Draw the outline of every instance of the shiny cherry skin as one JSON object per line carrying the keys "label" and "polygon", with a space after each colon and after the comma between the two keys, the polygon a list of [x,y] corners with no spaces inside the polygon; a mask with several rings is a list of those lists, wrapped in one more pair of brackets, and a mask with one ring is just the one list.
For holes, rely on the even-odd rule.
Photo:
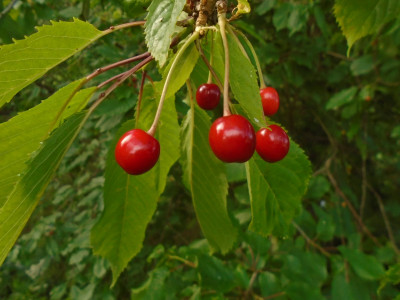
{"label": "shiny cherry skin", "polygon": [[247,119],[240,115],[233,114],[228,116],[221,117],[214,121],[209,132],[209,143],[213,152],[221,161],[229,163],[236,162],[240,162],[240,163],[248,161],[254,153],[256,144],[256,136],[253,127]]}
{"label": "shiny cherry skin", "polygon": [[272,163],[282,160],[287,154],[289,150],[290,145],[289,138],[285,131],[281,127],[277,125],[271,125],[266,128],[262,128],[257,132],[256,137],[256,150],[263,160]]}
{"label": "shiny cherry skin", "polygon": [[151,169],[158,161],[160,153],[160,146],[157,140],[146,132],[140,129],[134,129],[125,133],[119,140],[115,149],[115,157],[117,162],[128,174],[135,175],[143,174]]}
{"label": "shiny cherry skin", "polygon": [[211,83],[207,83],[199,86],[196,92],[196,100],[199,106],[200,107],[205,110],[211,110],[215,108],[219,103],[221,94],[219,87],[215,84]]}
{"label": "shiny cherry skin", "polygon": [[273,115],[278,111],[279,107],[279,96],[277,92],[274,88],[270,87],[267,87],[260,90],[260,95],[261,97],[264,114],[264,115],[268,116],[272,116]]}

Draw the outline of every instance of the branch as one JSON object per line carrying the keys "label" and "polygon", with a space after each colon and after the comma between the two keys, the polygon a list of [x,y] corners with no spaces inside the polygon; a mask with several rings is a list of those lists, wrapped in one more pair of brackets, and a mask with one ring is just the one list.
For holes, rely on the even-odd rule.
{"label": "branch", "polygon": [[18,0],[12,0],[0,14],[0,19],[4,17],[14,6]]}
{"label": "branch", "polygon": [[329,257],[332,255],[329,253],[319,245],[312,240],[302,229],[298,224],[293,221],[292,222],[293,225],[301,235],[306,239],[307,243],[308,243],[312,246],[318,250],[324,255],[328,257]]}

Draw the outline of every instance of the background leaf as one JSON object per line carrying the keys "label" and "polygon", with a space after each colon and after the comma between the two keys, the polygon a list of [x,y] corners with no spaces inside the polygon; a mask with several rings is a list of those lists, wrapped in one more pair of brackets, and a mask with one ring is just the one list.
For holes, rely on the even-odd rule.
{"label": "background leaf", "polygon": [[149,12],[146,18],[145,32],[146,36],[146,41],[149,51],[159,64],[162,67],[165,63],[167,59],[170,43],[172,39],[172,35],[175,29],[175,24],[186,2],[185,0],[154,0],[151,4],[148,9]]}
{"label": "background leaf", "polygon": [[[55,93],[49,98],[33,108],[19,114],[5,123],[0,124],[0,161],[0,188],[2,192],[0,194],[0,208],[3,205],[8,195],[17,181],[21,178],[20,176],[26,168],[26,163],[34,151],[40,148],[40,143],[48,136],[48,132],[58,113],[62,107],[75,90],[81,84],[83,80],[79,80],[69,84]],[[89,88],[79,92],[73,97],[54,127],[58,127],[61,122],[72,114],[83,109],[96,88]]]}
{"label": "background leaf", "polygon": [[208,142],[208,132],[211,125],[209,116],[201,109],[194,105],[187,114],[182,130],[183,154],[182,158],[184,174],[184,179],[191,191],[194,206],[197,218],[202,230],[210,245],[214,250],[218,250],[224,253],[231,249],[235,240],[237,235],[237,231],[233,226],[229,218],[226,205],[226,198],[228,185],[226,177],[223,163],[216,158],[212,152]]}
{"label": "background leaf", "polygon": [[38,32],[30,36],[23,40],[17,41],[13,44],[1,46],[0,51],[0,107],[5,103],[11,100],[14,95],[28,85],[45,74],[49,70],[81,50],[105,34],[88,23],[75,19],[74,22],[52,22],[52,25],[45,25],[38,28]]}
{"label": "background leaf", "polygon": [[301,206],[301,199],[305,192],[307,187],[311,171],[311,167],[307,158],[301,149],[291,140],[289,153],[282,161],[272,164],[264,162],[256,153],[253,157],[246,165],[248,185],[249,189],[252,213],[252,220],[249,229],[250,229],[264,236],[271,234],[282,236],[286,233],[293,218],[300,210]]}
{"label": "background leaf", "polygon": [[351,1],[343,0],[336,0],[335,3],[334,10],[336,18],[347,40],[349,50],[355,42],[359,39],[370,34],[376,34],[384,24],[399,16],[400,12],[400,2],[396,0],[355,0]]}
{"label": "background leaf", "polygon": [[384,276],[385,272],[383,266],[378,262],[374,256],[367,255],[358,250],[353,249],[342,246],[338,247],[340,251],[347,260],[357,275],[362,278],[368,280],[375,280],[380,278]]}

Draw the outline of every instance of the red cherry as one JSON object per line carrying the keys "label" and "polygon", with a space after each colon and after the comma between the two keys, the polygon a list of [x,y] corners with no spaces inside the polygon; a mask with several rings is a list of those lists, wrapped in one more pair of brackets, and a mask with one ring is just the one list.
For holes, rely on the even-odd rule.
{"label": "red cherry", "polygon": [[137,175],[147,172],[157,163],[160,153],[160,146],[157,140],[146,132],[140,129],[134,129],[125,133],[119,140],[115,149],[115,157],[117,162],[128,174]]}
{"label": "red cherry", "polygon": [[219,87],[215,84],[211,83],[207,83],[199,86],[196,93],[196,99],[199,106],[203,109],[207,110],[211,110],[215,108],[218,104],[220,100],[220,95],[221,95]]}
{"label": "red cherry", "polygon": [[278,111],[279,107],[279,96],[277,92],[274,88],[270,87],[267,87],[260,90],[260,95],[261,97],[264,114],[264,115],[268,116],[272,116],[273,115]]}
{"label": "red cherry", "polygon": [[230,115],[228,116],[221,117],[214,121],[209,132],[209,142],[213,152],[219,159],[225,162],[245,162],[251,158],[255,150],[256,140],[255,132],[249,121],[241,115]]}
{"label": "red cherry", "polygon": [[279,161],[283,159],[288,153],[290,144],[288,135],[286,133],[280,126],[276,125],[271,125],[266,128],[262,128],[257,132],[256,137],[256,150],[263,160],[271,163]]}

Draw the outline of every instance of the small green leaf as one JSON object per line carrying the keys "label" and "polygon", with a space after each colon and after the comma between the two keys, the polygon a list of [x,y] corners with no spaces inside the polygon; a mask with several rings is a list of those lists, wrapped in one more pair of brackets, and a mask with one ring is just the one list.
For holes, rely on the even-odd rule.
{"label": "small green leaf", "polygon": [[381,263],[379,263],[377,259],[373,256],[365,254],[358,250],[347,248],[343,246],[339,246],[338,248],[345,258],[349,263],[357,275],[362,278],[368,280],[377,280],[383,277],[385,273],[384,269]]}
{"label": "small green leaf", "polygon": [[183,156],[182,160],[183,162],[184,178],[186,185],[190,188],[195,211],[203,233],[208,240],[211,247],[224,253],[230,250],[232,247],[237,235],[237,230],[232,224],[227,212],[226,199],[228,184],[223,163],[218,160],[212,152],[208,142],[208,133],[211,123],[208,114],[196,106],[192,107],[188,112],[182,128]]}
{"label": "small green leaf", "polygon": [[[40,148],[40,143],[48,136],[48,132],[58,113],[61,109],[68,99],[81,84],[83,80],[79,80],[69,84],[55,93],[46,100],[29,110],[21,113],[4,123],[0,124],[0,164],[0,191],[0,208],[4,203],[8,195],[26,168],[26,164],[33,152]],[[63,113],[61,114],[54,127],[58,127],[63,120],[74,113],[83,109],[96,88],[89,88],[79,92],[73,97]]]}
{"label": "small green leaf", "polygon": [[0,51],[0,107],[7,102],[11,100],[14,95],[43,75],[52,68],[64,61],[96,40],[104,35],[104,32],[99,31],[89,23],[75,19],[74,22],[52,22],[52,25],[45,25],[38,28],[38,32],[30,36],[23,40],[17,41],[13,44],[1,46]]}
{"label": "small green leaf", "polygon": [[336,0],[335,2],[334,11],[336,18],[347,40],[349,51],[353,44],[359,39],[370,34],[376,34],[386,23],[399,16],[400,12],[400,1],[396,0],[354,0],[350,1],[346,0]]}
{"label": "small green leaf", "polygon": [[345,275],[344,272],[335,275],[332,282],[332,300],[344,300],[342,299],[351,300],[355,300],[355,299],[352,294],[352,289],[350,283],[346,281]]}
{"label": "small green leaf", "polygon": [[358,88],[356,87],[352,87],[347,89],[346,89],[339,92],[330,98],[326,104],[325,108],[328,110],[338,108],[346,104],[352,102],[358,90]]}
{"label": "small green leaf", "polygon": [[43,147],[33,159],[28,166],[26,174],[24,174],[0,210],[0,264],[2,264],[8,253],[18,237],[33,211],[37,205],[45,189],[59,165],[66,152],[69,148],[78,133],[86,113],[80,113],[72,116],[63,123],[50,137],[45,143]]}
{"label": "small green leaf", "polygon": [[215,257],[206,255],[202,255],[198,257],[198,271],[201,277],[201,283],[202,287],[218,291],[219,292],[227,292],[234,288],[235,286],[233,271],[226,267],[223,262]]}
{"label": "small green leaf", "polygon": [[249,228],[254,231],[264,236],[271,234],[285,235],[294,216],[300,211],[301,205],[301,199],[305,192],[308,185],[311,169],[310,163],[301,149],[291,140],[289,153],[284,159],[279,162],[271,164],[264,161],[256,154],[246,165],[247,175],[250,197],[252,213],[252,220]]}
{"label": "small green leaf", "polygon": [[146,18],[145,32],[146,36],[146,42],[149,50],[152,55],[158,62],[161,67],[165,64],[168,56],[168,52],[174,31],[176,22],[186,2],[185,0],[154,0],[150,5],[148,14]]}
{"label": "small green leaf", "polygon": [[351,63],[350,68],[353,75],[356,76],[367,74],[374,69],[374,61],[372,56],[370,55],[366,55],[356,59]]}
{"label": "small green leaf", "polygon": [[154,300],[160,300],[165,299],[165,281],[170,274],[170,272],[167,267],[155,268],[150,274],[149,278],[141,287],[137,288],[131,290],[131,300],[145,300],[149,299]]}
{"label": "small green leaf", "polygon": [[[102,256],[110,262],[113,273],[113,280],[112,285],[114,285],[120,274],[124,270],[128,263],[141,249],[147,225],[150,221],[156,207],[159,195],[163,192],[169,170],[179,156],[179,128],[173,98],[169,98],[165,102],[157,135],[161,148],[159,162],[148,172],[138,176],[131,176],[124,172],[116,162],[114,156],[115,146],[120,136],[135,126],[133,119],[122,126],[110,148],[106,164],[104,192],[104,210],[99,220],[92,229],[91,238],[94,254]],[[139,128],[147,128],[153,119],[157,104],[153,98],[154,94],[148,93],[144,100],[140,115]]]}

